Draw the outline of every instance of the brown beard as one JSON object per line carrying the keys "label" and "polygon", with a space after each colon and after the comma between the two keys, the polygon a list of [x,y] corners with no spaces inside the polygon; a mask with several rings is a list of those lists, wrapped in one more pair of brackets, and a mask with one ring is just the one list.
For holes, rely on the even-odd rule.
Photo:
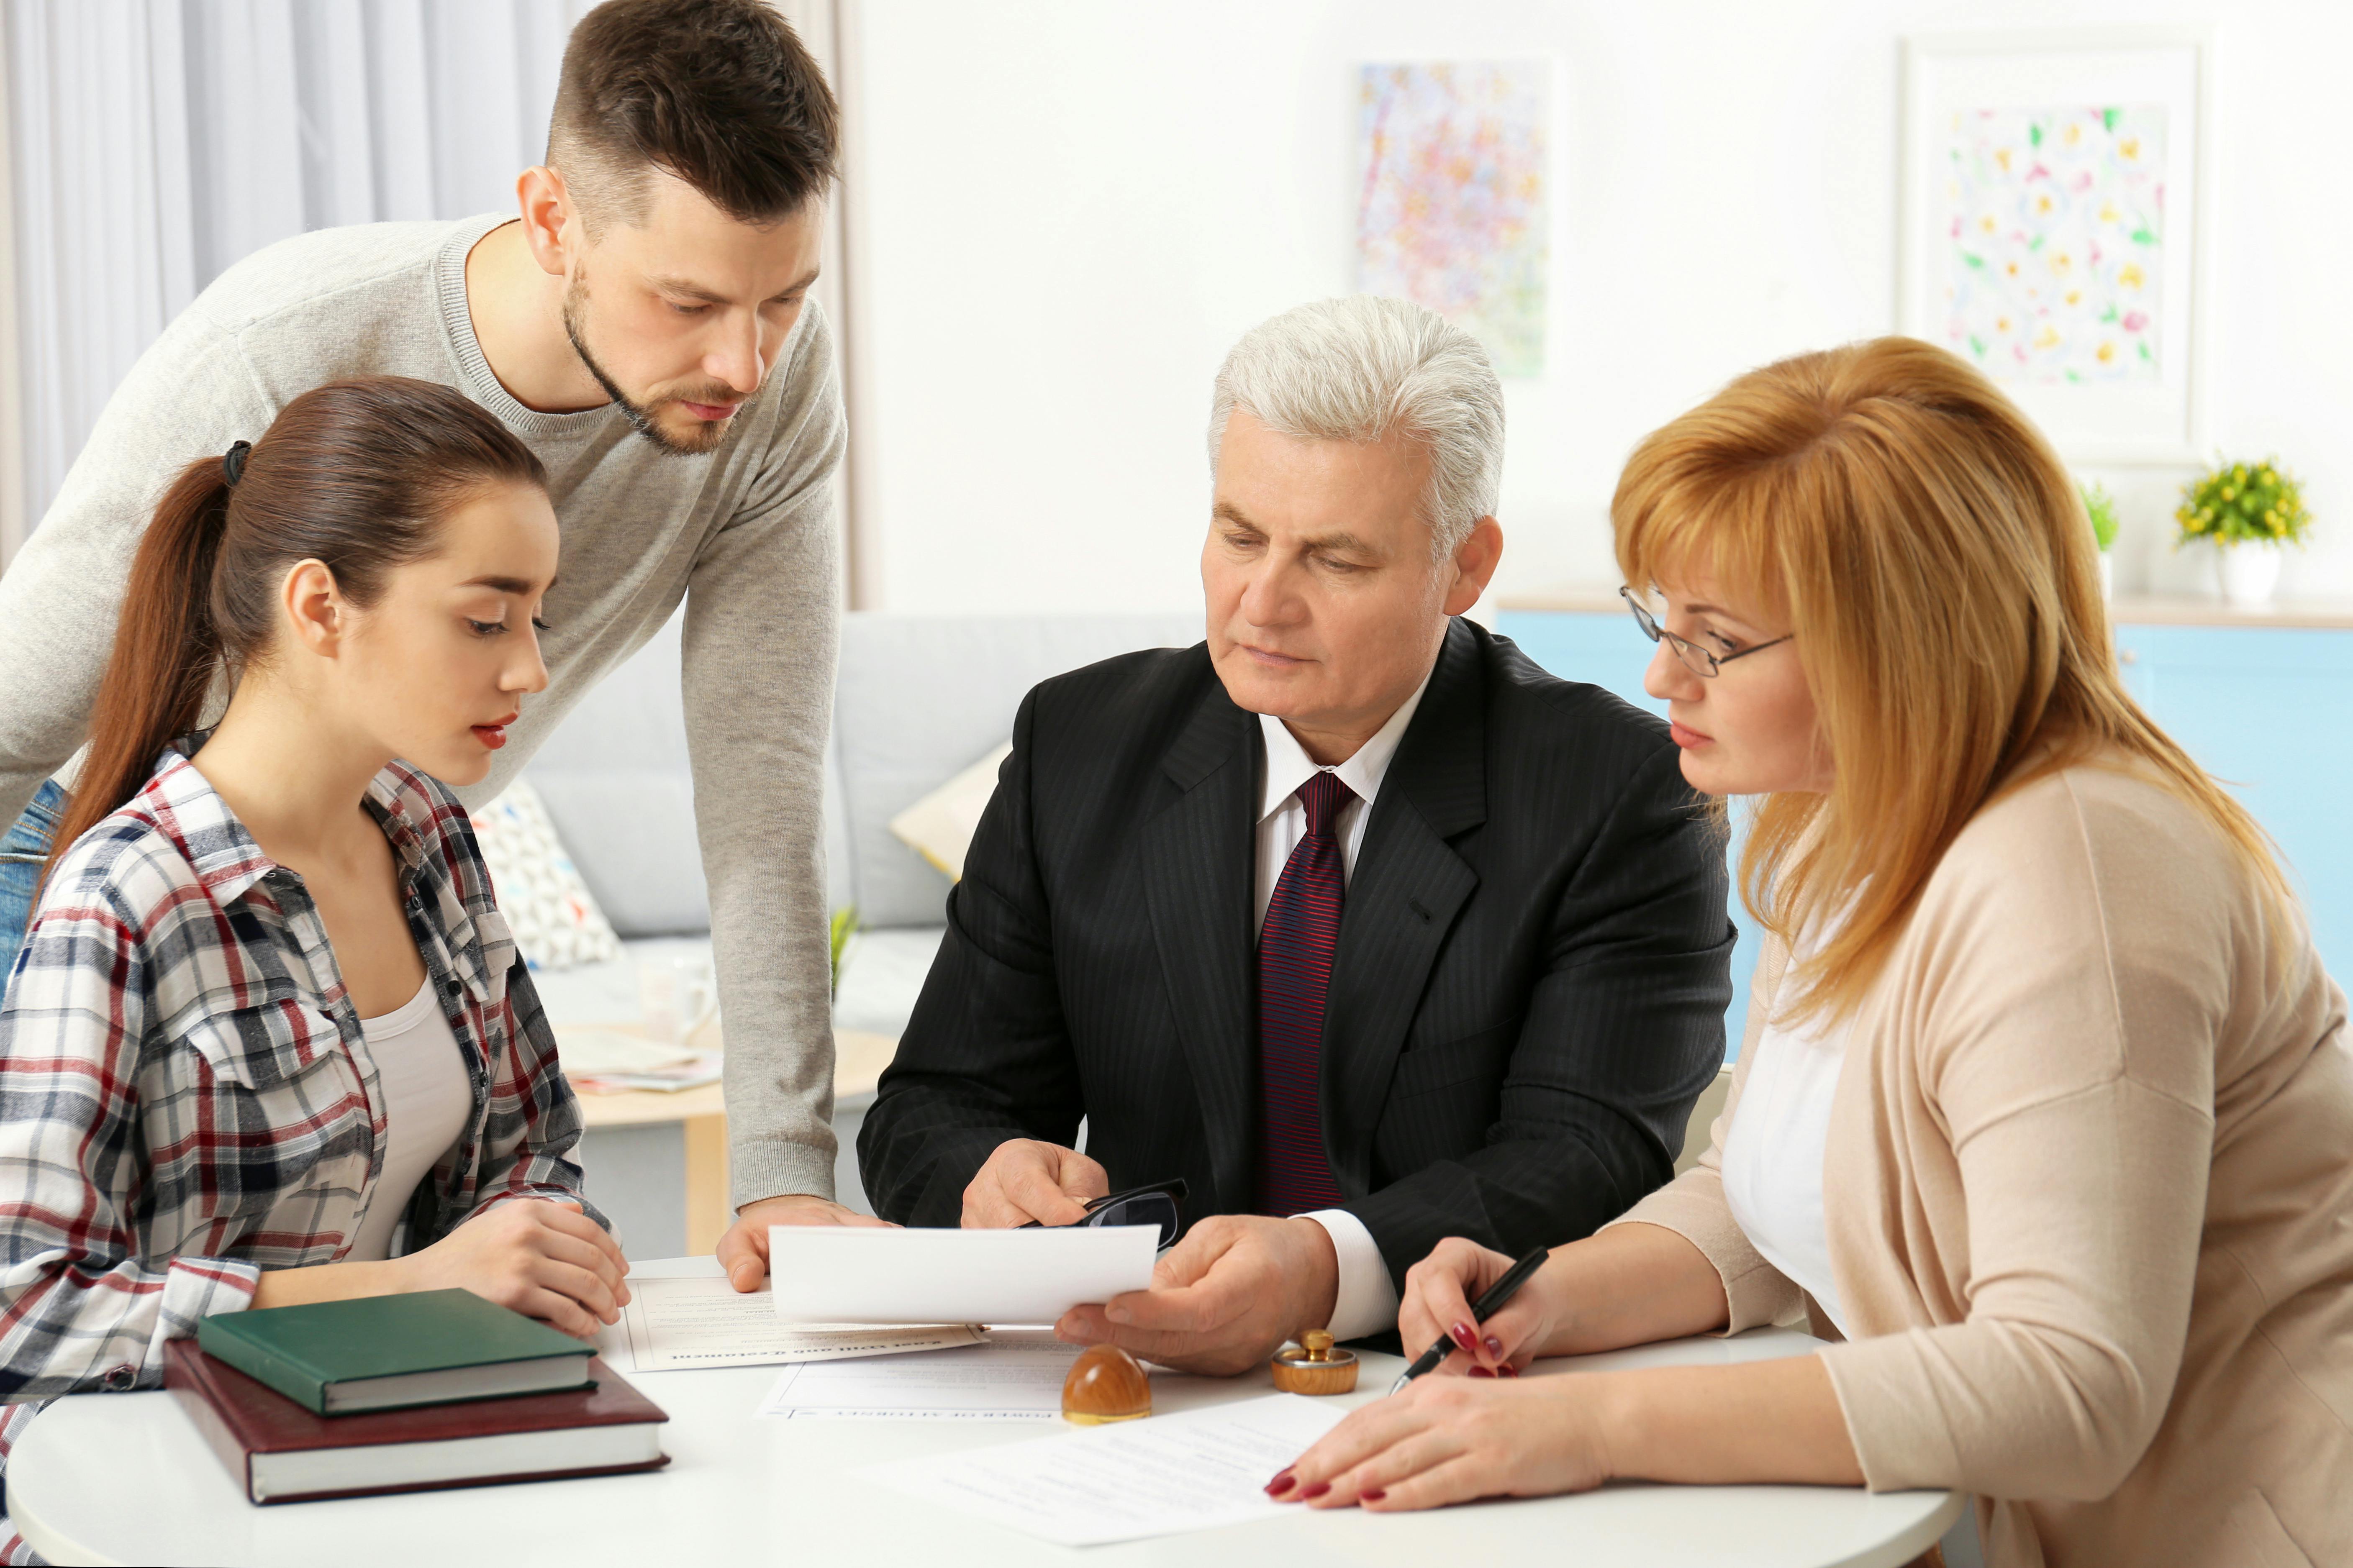
{"label": "brown beard", "polygon": [[[668,396],[649,405],[640,403],[623,389],[589,350],[582,331],[587,291],[584,271],[576,275],[565,292],[561,315],[567,339],[585,367],[616,405],[620,408],[637,433],[665,454],[682,457],[704,456],[716,447],[726,433],[727,422],[698,422],[691,437],[682,438],[662,428],[652,415],[663,404],[680,400]],[[732,390],[721,390],[712,403],[733,403],[740,400]]]}

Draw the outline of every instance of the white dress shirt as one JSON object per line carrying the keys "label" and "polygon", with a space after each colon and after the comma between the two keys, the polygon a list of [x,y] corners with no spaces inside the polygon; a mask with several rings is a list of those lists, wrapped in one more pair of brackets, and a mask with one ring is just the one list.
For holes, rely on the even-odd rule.
{"label": "white dress shirt", "polygon": [[458,1141],[473,1109],[471,1087],[460,1048],[428,976],[412,1000],[391,1014],[361,1020],[363,1035],[376,1068],[386,1124],[386,1148],[380,1179],[372,1193],[344,1261],[386,1259],[394,1233],[419,1184]]}
{"label": "white dress shirt", "polygon": [[[1340,852],[1344,888],[1350,879],[1366,824],[1388,767],[1429,683],[1425,679],[1377,732],[1347,760],[1325,770],[1310,758],[1280,719],[1261,714],[1262,752],[1261,810],[1256,827],[1255,921],[1261,927],[1275,887],[1293,850],[1306,833],[1306,815],[1296,792],[1318,771],[1331,771],[1356,797],[1342,805],[1333,829]],[[1343,1342],[1394,1328],[1399,1298],[1377,1247],[1361,1220],[1345,1210],[1331,1209],[1303,1215],[1324,1226],[1338,1258],[1337,1289],[1329,1331]]]}

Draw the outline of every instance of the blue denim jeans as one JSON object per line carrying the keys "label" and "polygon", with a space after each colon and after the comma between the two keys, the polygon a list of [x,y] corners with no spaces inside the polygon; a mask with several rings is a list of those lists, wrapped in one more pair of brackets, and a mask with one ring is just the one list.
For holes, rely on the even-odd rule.
{"label": "blue denim jeans", "polygon": [[12,970],[30,921],[35,893],[69,798],[54,782],[45,782],[22,816],[0,838],[0,992],[5,992],[6,976]]}

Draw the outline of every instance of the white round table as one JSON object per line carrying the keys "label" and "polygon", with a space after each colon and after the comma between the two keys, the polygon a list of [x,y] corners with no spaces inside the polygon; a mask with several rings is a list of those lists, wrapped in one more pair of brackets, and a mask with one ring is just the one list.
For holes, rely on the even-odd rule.
{"label": "white round table", "polygon": [[[168,1393],[78,1395],[58,1401],[32,1423],[7,1463],[5,1500],[16,1529],[49,1562],[408,1568],[425,1558],[445,1564],[834,1563],[881,1568],[1083,1561],[1096,1568],[1215,1562],[1222,1568],[1295,1568],[1324,1563],[1431,1568],[1438,1563],[1573,1562],[1583,1567],[1890,1568],[1923,1552],[1959,1515],[1957,1494],[1820,1488],[1613,1485],[1582,1496],[1485,1503],[1408,1516],[1300,1510],[1279,1520],[1103,1547],[1067,1549],[889,1490],[847,1472],[880,1461],[1038,1436],[1060,1426],[783,1420],[754,1415],[776,1367],[628,1374],[669,1414],[666,1468],[645,1474],[263,1507],[251,1506]],[[1542,1373],[1630,1365],[1746,1361],[1805,1352],[1815,1342],[1794,1331],[1763,1330],[1731,1340],[1688,1341],[1540,1364]],[[1155,1374],[1155,1410],[1168,1413],[1269,1392],[1264,1372],[1231,1381]],[[1402,1367],[1397,1357],[1368,1356],[1354,1404],[1377,1397]]]}

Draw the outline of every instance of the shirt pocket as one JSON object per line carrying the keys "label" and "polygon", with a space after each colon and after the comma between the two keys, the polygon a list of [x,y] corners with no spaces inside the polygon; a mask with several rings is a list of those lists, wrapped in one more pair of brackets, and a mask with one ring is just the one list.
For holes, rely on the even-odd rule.
{"label": "shirt pocket", "polygon": [[1504,1069],[1521,1030],[1522,1019],[1515,1017],[1450,1040],[1409,1050],[1399,1056],[1390,1088],[1393,1097],[1425,1094],[1486,1079],[1500,1088]]}
{"label": "shirt pocket", "polygon": [[154,1222],[152,1252],[235,1256],[274,1268],[325,1262],[352,1234],[375,1163],[375,1123],[356,1062],[340,1047],[332,1017],[290,1001],[206,1016],[183,1028],[164,1072],[142,1083],[141,1111],[151,1163]]}
{"label": "shirt pocket", "polygon": [[340,1033],[332,1016],[291,994],[251,1006],[202,1015],[184,1029],[184,1043],[203,1059],[213,1076],[258,1093],[269,1093],[311,1078],[322,1061],[344,1062]]}

